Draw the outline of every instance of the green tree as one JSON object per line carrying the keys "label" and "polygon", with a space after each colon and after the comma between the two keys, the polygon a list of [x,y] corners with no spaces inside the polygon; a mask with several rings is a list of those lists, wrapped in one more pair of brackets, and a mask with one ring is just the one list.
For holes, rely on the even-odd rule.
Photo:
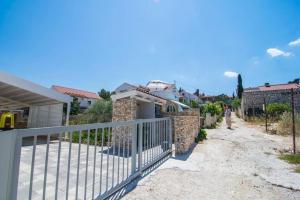
{"label": "green tree", "polygon": [[207,103],[209,104],[205,104],[203,107],[203,111],[204,117],[206,113],[210,113],[212,116],[216,115],[220,115],[222,112],[222,108],[220,104],[218,103]]}
{"label": "green tree", "polygon": [[291,108],[289,104],[283,103],[271,103],[267,105],[266,109],[268,113],[271,117],[279,118],[284,112],[288,112],[291,111]]}
{"label": "green tree", "polygon": [[80,102],[79,104],[78,99],[79,98],[73,97],[73,101],[71,103],[70,115],[75,115],[79,114],[80,108]]}
{"label": "green tree", "polygon": [[89,120],[91,123],[102,122],[107,122],[111,121],[112,115],[112,102],[111,100],[107,100],[101,99],[103,100],[99,100],[92,105],[87,111],[86,114],[87,112]]}
{"label": "green tree", "polygon": [[237,98],[235,98],[232,100],[232,104],[231,104],[234,109],[236,109],[240,107],[241,105],[241,99]]}
{"label": "green tree", "polygon": [[190,101],[190,106],[193,108],[199,108],[199,103],[197,101],[193,100]]}
{"label": "green tree", "polygon": [[242,99],[240,98],[242,98],[242,94],[244,90],[242,80],[242,78],[240,74],[238,74],[238,79],[237,90],[237,94],[238,98]]}
{"label": "green tree", "polygon": [[196,89],[195,93],[193,94],[199,97],[200,93],[199,89]]}
{"label": "green tree", "polygon": [[105,100],[109,100],[110,99],[111,93],[108,91],[104,89],[100,89],[102,90],[99,92],[98,91],[99,96]]}

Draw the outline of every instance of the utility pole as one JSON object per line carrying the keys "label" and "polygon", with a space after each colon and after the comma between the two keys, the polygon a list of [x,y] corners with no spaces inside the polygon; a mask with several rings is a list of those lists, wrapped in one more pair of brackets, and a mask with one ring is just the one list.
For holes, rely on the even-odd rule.
{"label": "utility pole", "polygon": [[293,153],[296,154],[296,149],[295,134],[296,134],[295,131],[295,116],[294,101],[294,90],[292,87],[291,92],[291,99],[292,107],[291,105],[292,109],[292,124],[293,128],[292,126],[293,136]]}
{"label": "utility pole", "polygon": [[267,108],[266,99],[264,96],[264,104],[265,118],[265,127],[267,133],[268,131],[268,117]]}

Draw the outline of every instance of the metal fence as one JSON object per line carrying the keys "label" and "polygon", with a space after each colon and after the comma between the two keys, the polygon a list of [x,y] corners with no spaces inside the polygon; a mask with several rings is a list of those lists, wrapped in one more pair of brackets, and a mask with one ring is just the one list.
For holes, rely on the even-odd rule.
{"label": "metal fence", "polygon": [[0,199],[105,199],[143,173],[143,171],[171,153],[172,144],[171,121],[168,117],[167,118],[153,119],[93,124],[70,126],[6,131],[0,134],[1,161],[0,168],[1,180]]}

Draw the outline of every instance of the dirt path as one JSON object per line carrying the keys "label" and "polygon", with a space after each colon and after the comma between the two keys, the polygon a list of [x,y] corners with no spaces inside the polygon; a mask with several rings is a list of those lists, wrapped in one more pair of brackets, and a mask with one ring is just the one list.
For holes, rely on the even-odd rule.
{"label": "dirt path", "polygon": [[135,189],[124,197],[124,199],[181,199],[271,199],[300,199],[300,174],[293,173],[293,167],[277,158],[278,150],[285,148],[290,144],[289,138],[265,134],[261,132],[257,127],[250,126],[243,122],[239,119],[234,117],[233,131],[226,129],[224,121],[218,129],[207,130],[208,134],[208,139],[205,143],[196,146],[191,154],[177,157],[171,158],[156,170],[140,181]]}

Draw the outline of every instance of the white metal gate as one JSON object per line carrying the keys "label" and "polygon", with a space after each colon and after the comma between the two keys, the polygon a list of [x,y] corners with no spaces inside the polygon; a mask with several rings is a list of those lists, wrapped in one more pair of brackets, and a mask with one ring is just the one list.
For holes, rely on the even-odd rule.
{"label": "white metal gate", "polygon": [[172,144],[171,121],[168,117],[167,118],[153,119],[117,122],[58,127],[16,130],[0,132],[0,146],[1,152],[0,173],[1,177],[0,184],[0,199],[14,200],[21,199],[105,199],[142,174],[144,170],[171,153]]}

